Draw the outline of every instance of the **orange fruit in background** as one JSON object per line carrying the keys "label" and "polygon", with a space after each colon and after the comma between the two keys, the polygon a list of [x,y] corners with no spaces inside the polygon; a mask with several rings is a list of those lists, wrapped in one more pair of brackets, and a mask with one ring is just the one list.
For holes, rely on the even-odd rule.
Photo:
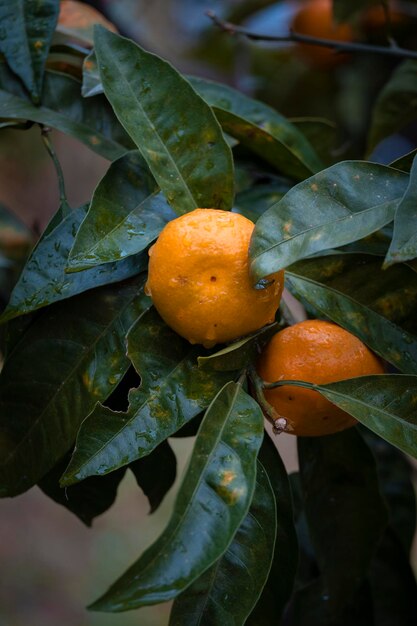
{"label": "orange fruit in background", "polygon": [[214,209],[196,209],[170,222],[165,226],[156,242],[149,251],[149,272],[146,291],[152,298],[155,307],[165,322],[179,334],[191,342],[211,347],[218,343],[227,342],[250,333],[274,321],[281,297],[284,279],[283,270],[268,277],[270,282],[264,289],[256,289],[250,277],[248,251],[254,224],[240,214]]}
{"label": "orange fruit in background", "polygon": [[[379,4],[367,8],[362,17],[362,23],[364,28],[369,31],[376,30],[381,30],[387,28],[386,15],[383,7]],[[394,29],[408,20],[408,16],[401,10],[401,5],[397,2],[393,1],[389,3],[389,12],[390,24]]]}
{"label": "orange fruit in background", "polygon": [[61,0],[60,5],[60,10],[57,29],[60,32],[74,37],[92,45],[93,41],[93,30],[95,24],[100,24],[113,32],[117,32],[117,28],[98,11],[92,7],[76,0]]}
{"label": "orange fruit in background", "polygon": [[[275,382],[281,380],[299,380],[317,384],[325,384],[359,376],[383,373],[384,369],[380,359],[376,356],[356,337],[336,324],[319,320],[307,320],[284,329],[276,334],[263,350],[257,364],[257,372],[266,382]],[[356,420],[315,391],[300,387],[284,385],[273,389],[264,389],[265,398],[280,416],[287,420],[286,432],[301,436],[316,436],[334,433],[354,425]]]}
{"label": "orange fruit in background", "polygon": [[[293,19],[291,26],[291,30],[297,33],[323,39],[327,39],[345,42],[353,41],[353,31],[350,25],[346,23],[339,24],[334,21],[333,16],[333,5],[332,0],[305,0]],[[313,67],[325,69],[329,69],[347,61],[349,57],[347,54],[337,52],[331,48],[299,43],[297,43],[297,49],[299,56],[307,62]]]}

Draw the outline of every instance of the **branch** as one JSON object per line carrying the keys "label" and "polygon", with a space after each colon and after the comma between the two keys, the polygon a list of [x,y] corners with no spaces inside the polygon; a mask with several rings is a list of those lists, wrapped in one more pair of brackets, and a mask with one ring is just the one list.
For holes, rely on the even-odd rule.
{"label": "branch", "polygon": [[290,31],[288,35],[280,36],[265,35],[256,33],[232,23],[222,21],[213,11],[207,11],[206,15],[212,20],[215,25],[228,34],[242,36],[254,41],[277,42],[293,42],[303,44],[313,45],[330,48],[340,52],[349,52],[358,53],[377,54],[394,57],[404,58],[417,59],[417,51],[402,48],[395,46],[390,47],[373,45],[364,43],[346,42],[338,41],[303,35],[294,31]]}
{"label": "branch", "polygon": [[62,216],[65,217],[72,210],[68,204],[66,195],[64,178],[61,166],[49,136],[51,131],[50,128],[40,124],[41,132],[41,136],[48,153],[52,160],[56,173],[58,181],[60,202],[60,208]]}

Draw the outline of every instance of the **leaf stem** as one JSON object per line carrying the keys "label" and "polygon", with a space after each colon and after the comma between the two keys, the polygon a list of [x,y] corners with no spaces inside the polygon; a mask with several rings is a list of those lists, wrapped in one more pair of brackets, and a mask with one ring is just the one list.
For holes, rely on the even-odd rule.
{"label": "leaf stem", "polygon": [[276,42],[293,42],[330,48],[340,52],[349,52],[358,53],[377,54],[394,57],[417,59],[417,51],[412,50],[399,47],[395,45],[387,46],[379,46],[365,43],[336,41],[334,40],[310,36],[291,31],[287,35],[281,36],[266,35],[254,32],[232,23],[223,21],[212,11],[207,11],[206,14],[213,22],[217,26],[225,32],[231,35],[239,35],[255,41]]}
{"label": "leaf stem", "polygon": [[288,430],[288,423],[286,418],[278,413],[267,401],[263,391],[267,384],[258,375],[254,367],[250,366],[248,369],[248,373],[254,388],[256,400],[257,400],[266,418],[272,425],[274,434],[278,435]]}
{"label": "leaf stem", "polygon": [[60,204],[60,209],[63,217],[64,217],[71,212],[71,208],[68,203],[66,194],[64,178],[62,168],[59,161],[50,138],[51,128],[40,124],[41,132],[41,136],[44,144],[53,162],[58,180]]}

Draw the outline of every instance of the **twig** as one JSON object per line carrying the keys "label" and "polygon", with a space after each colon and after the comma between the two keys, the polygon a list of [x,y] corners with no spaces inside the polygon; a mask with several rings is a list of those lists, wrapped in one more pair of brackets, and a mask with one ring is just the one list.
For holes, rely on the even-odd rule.
{"label": "twig", "polygon": [[417,59],[417,51],[401,48],[395,45],[389,46],[379,46],[363,43],[338,41],[310,36],[291,31],[287,35],[281,36],[266,35],[253,32],[235,24],[223,21],[212,11],[207,11],[206,15],[212,20],[215,25],[228,34],[242,36],[254,41],[277,42],[293,42],[330,48],[340,52],[364,53],[369,54],[379,54],[392,57]]}
{"label": "twig", "polygon": [[59,189],[60,206],[62,218],[72,211],[67,200],[63,172],[59,161],[49,136],[52,129],[41,124],[41,134],[43,142],[53,162],[57,176]]}

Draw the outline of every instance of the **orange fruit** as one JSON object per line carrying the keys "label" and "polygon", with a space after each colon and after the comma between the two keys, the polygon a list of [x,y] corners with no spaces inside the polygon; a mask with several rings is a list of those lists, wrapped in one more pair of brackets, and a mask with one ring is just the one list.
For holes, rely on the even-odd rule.
{"label": "orange fruit", "polygon": [[[257,372],[266,382],[275,382],[281,380],[299,380],[317,384],[325,384],[359,376],[384,373],[382,362],[358,338],[335,324],[319,320],[307,320],[289,327],[275,334],[263,351],[257,363]],[[264,393],[267,401],[287,423],[286,432],[301,436],[314,436],[334,433],[354,425],[356,420],[315,391],[300,387],[284,385],[273,389],[265,389]]]}
{"label": "orange fruit", "polygon": [[149,272],[146,291],[152,298],[155,307],[165,322],[179,334],[192,343],[202,344],[207,348],[219,343],[227,342],[250,333],[273,321],[280,302],[284,279],[283,270],[270,276],[268,285],[262,289],[255,289],[249,274],[248,251],[254,224],[240,214],[214,209],[197,209],[167,223],[149,252]]}
{"label": "orange fruit", "polygon": [[[339,24],[334,21],[333,14],[332,0],[306,0],[296,14],[292,22],[291,30],[297,33],[323,39],[328,39],[343,42],[348,42],[353,40],[353,31],[350,25],[345,23]],[[330,48],[300,43],[297,43],[297,50],[300,57],[314,67],[324,69],[329,69],[338,65],[344,62],[349,58],[347,54],[340,53]]]}
{"label": "orange fruit", "polygon": [[93,30],[95,24],[100,24],[113,32],[117,32],[117,28],[98,11],[92,7],[76,0],[61,0],[60,7],[57,30],[62,33],[68,35],[92,45],[93,43]]}
{"label": "orange fruit", "polygon": [[[388,27],[385,12],[381,4],[376,4],[378,5],[371,6],[366,10],[362,18],[362,22],[364,29],[368,31],[377,30],[377,31],[382,30]],[[408,18],[401,10],[401,5],[395,0],[389,3],[389,11],[390,25],[392,28],[396,28],[406,22]]]}

